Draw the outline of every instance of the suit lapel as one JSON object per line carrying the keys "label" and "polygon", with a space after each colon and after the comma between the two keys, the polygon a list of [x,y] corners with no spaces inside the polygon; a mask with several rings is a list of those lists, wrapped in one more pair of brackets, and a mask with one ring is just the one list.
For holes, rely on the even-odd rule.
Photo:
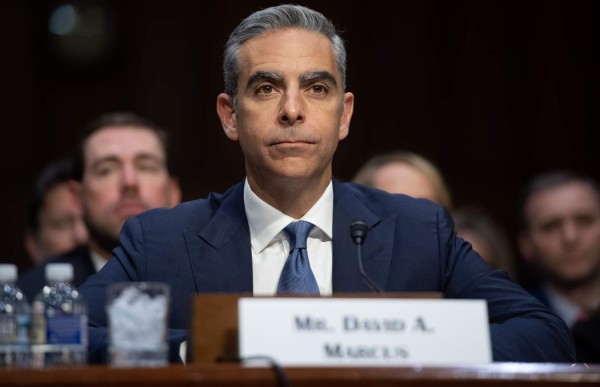
{"label": "suit lapel", "polygon": [[[208,223],[204,224],[202,219],[193,218],[185,228],[184,234],[197,292],[253,292],[251,248],[249,230],[243,202],[243,184],[238,184],[225,193],[216,205],[218,207]],[[369,233],[363,245],[363,263],[365,270],[379,286],[385,289],[387,283],[392,254],[395,226],[395,216],[381,218],[375,214],[351,191],[343,185],[334,181],[333,258],[333,274],[332,278],[333,292],[370,292],[359,273],[356,247],[350,236],[350,224],[357,218],[363,219],[369,227]]]}
{"label": "suit lapel", "polygon": [[184,234],[187,246],[197,292],[252,292],[252,266],[251,249],[248,225],[245,212],[243,198],[243,184],[238,184],[222,196],[215,212],[206,225],[202,223],[202,219],[192,219],[185,229]]}
{"label": "suit lapel", "polygon": [[370,292],[369,288],[364,282],[358,269],[357,248],[350,235],[350,226],[353,220],[360,219],[366,222],[369,228],[368,235],[363,245],[363,266],[368,275],[381,287],[385,290],[387,282],[392,253],[395,229],[395,215],[387,218],[381,218],[375,214],[353,193],[341,184],[334,181],[333,259],[333,292]]}

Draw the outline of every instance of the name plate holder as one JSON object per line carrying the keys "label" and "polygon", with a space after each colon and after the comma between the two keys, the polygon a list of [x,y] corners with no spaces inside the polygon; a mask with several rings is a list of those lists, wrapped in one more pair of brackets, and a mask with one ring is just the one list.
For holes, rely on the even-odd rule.
{"label": "name plate holder", "polygon": [[285,366],[307,367],[322,366],[336,367],[341,366],[394,366],[413,364],[442,366],[488,363],[492,361],[487,305],[486,300],[433,300],[364,298],[360,299],[321,298],[317,299],[241,298],[239,302],[240,358],[247,359],[266,356]]}
{"label": "name plate holder", "polygon": [[385,293],[381,294],[367,293],[340,293],[327,297],[290,297],[284,296],[268,297],[254,296],[250,293],[205,293],[193,295],[192,316],[190,329],[191,335],[187,348],[188,352],[187,357],[189,363],[198,364],[213,363],[224,360],[231,360],[239,358],[239,333],[238,326],[239,322],[238,303],[240,298],[280,298],[325,299],[329,298],[340,299],[359,299],[363,298],[392,299],[441,299],[443,294],[435,292],[421,292],[407,293]]}

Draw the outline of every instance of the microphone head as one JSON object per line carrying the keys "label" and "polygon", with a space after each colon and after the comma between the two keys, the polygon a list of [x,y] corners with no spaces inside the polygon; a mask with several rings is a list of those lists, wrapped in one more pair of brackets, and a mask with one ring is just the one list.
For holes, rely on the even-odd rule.
{"label": "microphone head", "polygon": [[361,219],[356,219],[351,222],[350,230],[351,236],[355,244],[360,244],[366,239],[368,231],[368,227],[366,223]]}

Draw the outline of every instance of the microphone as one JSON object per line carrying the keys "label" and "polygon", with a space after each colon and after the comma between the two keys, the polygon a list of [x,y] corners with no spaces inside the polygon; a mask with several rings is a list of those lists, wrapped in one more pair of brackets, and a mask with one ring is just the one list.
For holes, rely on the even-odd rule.
{"label": "microphone", "polygon": [[367,236],[368,230],[368,226],[362,219],[356,219],[352,221],[350,227],[350,231],[351,237],[353,241],[357,246],[357,252],[359,271],[364,281],[368,285],[372,292],[377,293],[383,293],[383,291],[375,282],[364,270],[362,260],[362,244]]}

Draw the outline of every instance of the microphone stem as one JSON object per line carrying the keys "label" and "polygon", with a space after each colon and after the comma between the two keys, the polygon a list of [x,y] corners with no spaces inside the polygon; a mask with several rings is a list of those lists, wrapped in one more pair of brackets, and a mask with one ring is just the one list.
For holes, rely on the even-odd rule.
{"label": "microphone stem", "polygon": [[357,251],[359,270],[365,281],[367,285],[368,285],[372,292],[377,293],[383,293],[383,291],[369,276],[365,271],[363,267],[362,256],[362,243],[357,243]]}

